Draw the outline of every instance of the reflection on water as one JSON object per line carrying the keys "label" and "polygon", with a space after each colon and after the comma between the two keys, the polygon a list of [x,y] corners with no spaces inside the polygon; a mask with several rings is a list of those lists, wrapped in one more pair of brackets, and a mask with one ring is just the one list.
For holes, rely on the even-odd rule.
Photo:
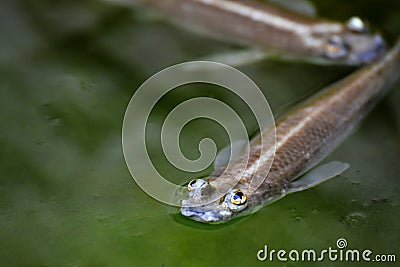
{"label": "reflection on water", "polygon": [[[136,87],[156,71],[173,64],[233,48],[230,44],[193,35],[171,27],[157,20],[149,20],[128,9],[94,1],[77,2],[65,1],[2,1],[0,5],[1,22],[0,63],[0,104],[2,116],[0,202],[0,258],[2,266],[22,265],[40,266],[253,266],[258,263],[256,253],[267,244],[273,248],[322,249],[334,245],[338,238],[345,237],[352,248],[368,248],[377,253],[394,253],[399,257],[400,182],[399,101],[399,85],[383,100],[358,129],[330,158],[351,163],[351,168],[342,176],[311,190],[289,196],[253,215],[219,226],[199,225],[180,216],[177,208],[165,206],[148,197],[133,181],[124,163],[121,145],[121,127],[125,108]],[[263,89],[275,111],[279,113],[298,100],[351,71],[347,68],[314,66],[298,63],[265,62],[242,68]],[[400,9],[397,2],[389,1],[384,5],[380,3],[381,12],[374,12],[366,1],[319,1],[323,15],[341,19],[357,10],[392,38],[400,31],[400,25],[394,18],[399,16]],[[189,157],[196,157],[193,141],[206,134],[206,128],[200,123],[184,131],[182,142]],[[174,171],[154,147],[153,160],[159,170],[186,182],[197,175]],[[151,134],[157,138],[161,119],[168,103],[164,103],[155,113]],[[177,99],[185,99],[194,93],[181,91]],[[268,266],[299,266],[274,262]],[[217,131],[216,139],[224,140],[223,131]],[[334,266],[329,262],[312,264],[316,266]],[[209,90],[208,96],[224,97]]]}

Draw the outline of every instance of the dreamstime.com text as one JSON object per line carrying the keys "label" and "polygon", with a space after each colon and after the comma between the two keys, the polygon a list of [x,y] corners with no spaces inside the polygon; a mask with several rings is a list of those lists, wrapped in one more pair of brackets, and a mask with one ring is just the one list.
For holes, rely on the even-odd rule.
{"label": "dreamstime.com text", "polygon": [[339,238],[336,243],[336,248],[329,247],[319,251],[312,249],[297,250],[295,249],[289,250],[279,249],[281,250],[269,249],[267,245],[262,249],[257,252],[257,259],[260,261],[279,261],[284,262],[288,261],[299,262],[311,262],[328,260],[330,261],[353,262],[396,262],[396,255],[392,254],[374,254],[372,250],[368,249],[361,250],[357,249],[347,249],[347,240],[343,238]]}

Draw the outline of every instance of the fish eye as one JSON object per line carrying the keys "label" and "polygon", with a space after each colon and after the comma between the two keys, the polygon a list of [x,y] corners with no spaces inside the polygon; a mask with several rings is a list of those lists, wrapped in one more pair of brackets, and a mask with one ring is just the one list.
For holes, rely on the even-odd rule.
{"label": "fish eye", "polygon": [[340,38],[330,38],[325,44],[323,48],[324,54],[326,57],[335,59],[338,58],[344,57],[347,54],[348,50],[346,46],[341,40]]}
{"label": "fish eye", "polygon": [[226,199],[228,206],[231,210],[237,211],[245,208],[246,206],[247,198],[245,194],[240,190],[236,189],[233,189],[227,194]]}
{"label": "fish eye", "polygon": [[367,22],[366,22],[360,18],[355,16],[356,17],[351,17],[348,21],[346,25],[346,27],[349,32],[358,34],[365,33],[369,32],[369,28]]}
{"label": "fish eye", "polygon": [[245,203],[246,201],[246,197],[244,193],[242,191],[238,190],[234,190],[232,193],[230,197],[230,202],[233,204],[237,205],[241,205]]}
{"label": "fish eye", "polygon": [[203,179],[195,179],[191,181],[188,184],[188,191],[191,192],[195,190],[196,189],[203,187],[207,182]]}

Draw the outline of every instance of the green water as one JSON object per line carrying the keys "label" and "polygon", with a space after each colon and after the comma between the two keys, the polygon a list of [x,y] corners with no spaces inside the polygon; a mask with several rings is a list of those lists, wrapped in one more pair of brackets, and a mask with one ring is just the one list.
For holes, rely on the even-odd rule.
{"label": "green water", "polygon": [[[147,196],[134,182],[125,165],[121,144],[121,130],[124,111],[135,89],[151,75],[167,66],[234,48],[231,44],[194,35],[148,17],[140,12],[95,1],[0,1],[0,107],[1,111],[0,216],[0,266],[335,266],[343,266],[345,262],[259,262],[256,253],[266,245],[272,249],[314,249],[318,251],[336,246],[337,238],[346,238],[349,248],[369,249],[378,254],[395,254],[400,261],[400,137],[400,84],[396,85],[347,140],[329,158],[351,163],[351,168],[342,175],[316,188],[289,196],[255,214],[222,226],[199,225],[177,215],[179,209],[164,205]],[[314,66],[300,63],[264,62],[240,69],[257,83],[267,97],[275,113],[281,113],[293,103],[351,72],[350,68]],[[344,19],[354,14],[366,17],[391,40],[400,32],[400,6],[398,1],[319,1],[318,8],[325,17]],[[195,96],[211,96],[236,103],[221,91],[200,87],[190,90],[179,89],[167,97],[154,112],[148,138],[157,144],[162,120],[178,101]],[[208,134],[225,143],[225,135],[216,125],[210,126],[213,131],[207,133],[207,121],[199,121],[185,128],[181,135],[184,153],[190,158],[198,157],[197,141]],[[154,145],[148,148],[159,171],[168,175],[174,181],[182,183],[197,175],[184,173],[171,167],[161,153],[161,148]],[[396,266],[396,263],[370,263],[349,263],[349,266]],[[254,119],[244,110],[239,110],[243,117],[248,117],[247,128],[254,128]]]}

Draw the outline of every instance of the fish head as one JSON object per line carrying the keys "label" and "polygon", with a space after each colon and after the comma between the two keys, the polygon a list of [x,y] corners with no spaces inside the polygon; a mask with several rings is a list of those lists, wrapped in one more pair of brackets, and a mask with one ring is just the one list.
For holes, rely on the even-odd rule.
{"label": "fish head", "polygon": [[331,36],[327,39],[323,46],[323,56],[332,60],[350,65],[357,65],[370,63],[381,57],[386,52],[386,43],[379,33],[373,32],[367,22],[357,17],[351,17],[345,24],[341,32]]}
{"label": "fish head", "polygon": [[[219,187],[218,191],[212,179],[208,180],[202,179],[195,179],[188,184],[189,198],[182,201],[181,214],[194,220],[204,223],[212,223],[216,224],[225,222],[243,213],[248,207],[248,199],[245,192],[237,188],[229,189],[229,186],[224,188]],[[228,192],[226,194],[222,191]]]}

